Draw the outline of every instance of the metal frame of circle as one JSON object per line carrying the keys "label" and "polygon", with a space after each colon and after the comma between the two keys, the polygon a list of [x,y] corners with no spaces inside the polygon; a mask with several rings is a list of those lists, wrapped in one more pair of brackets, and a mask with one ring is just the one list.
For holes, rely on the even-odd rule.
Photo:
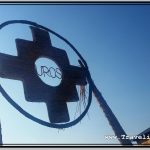
{"label": "metal frame of circle", "polygon": [[29,113],[27,112],[16,103],[7,93],[0,84],[0,91],[7,101],[22,114],[26,117],[33,121],[42,125],[45,126],[53,128],[67,128],[77,124],[77,123],[81,121],[88,111],[91,104],[92,98],[92,93],[91,76],[89,71],[88,68],[86,61],[84,59],[74,46],[67,40],[63,37],[57,33],[51,30],[50,29],[36,23],[31,21],[23,20],[9,20],[11,21],[7,21],[1,24],[0,25],[0,30],[6,26],[12,24],[17,24],[17,23],[21,24],[25,24],[35,26],[35,27],[43,29],[49,32],[62,40],[69,45],[72,49],[78,56],[80,58],[79,62],[81,65],[86,71],[87,75],[87,79],[89,83],[89,94],[88,101],[87,105],[85,109],[81,114],[79,117],[74,120],[70,122],[61,124],[51,123],[45,121],[35,117]]}

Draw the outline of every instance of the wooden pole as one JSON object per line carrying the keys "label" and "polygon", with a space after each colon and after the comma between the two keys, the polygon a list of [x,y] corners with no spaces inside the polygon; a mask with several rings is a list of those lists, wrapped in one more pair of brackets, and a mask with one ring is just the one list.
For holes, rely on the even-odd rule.
{"label": "wooden pole", "polygon": [[122,145],[132,145],[132,142],[128,139],[123,139],[122,136],[123,134],[125,138],[126,136],[127,135],[122,127],[114,114],[108,105],[100,92],[96,86],[93,80],[92,79],[90,74],[88,70],[88,80],[91,85],[92,85],[92,89],[93,93],[97,100],[105,115],[109,123],[118,139]]}
{"label": "wooden pole", "polygon": [[1,133],[2,129],[1,126],[1,121],[0,124],[0,145],[3,145],[2,138],[2,131]]}

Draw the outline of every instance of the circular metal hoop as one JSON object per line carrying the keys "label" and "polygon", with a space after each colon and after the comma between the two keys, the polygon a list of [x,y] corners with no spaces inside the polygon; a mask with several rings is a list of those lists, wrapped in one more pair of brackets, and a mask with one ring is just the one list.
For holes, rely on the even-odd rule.
{"label": "circular metal hoop", "polygon": [[73,45],[67,40],[63,37],[57,33],[43,26],[31,21],[23,20],[9,20],[11,21],[7,21],[1,24],[0,25],[0,30],[6,26],[12,24],[17,24],[17,23],[21,24],[25,24],[35,26],[35,27],[43,29],[54,35],[62,40],[71,47],[73,51],[77,54],[80,59],[80,63],[84,64],[83,65],[82,67],[84,67],[87,73],[87,79],[89,82],[89,94],[88,101],[87,105],[85,109],[79,117],[72,121],[67,123],[60,124],[50,123],[42,120],[34,116],[27,112],[16,103],[7,93],[0,84],[0,91],[7,101],[22,114],[26,117],[35,122],[44,126],[50,127],[53,128],[67,128],[77,124],[77,123],[81,121],[88,111],[91,104],[92,98],[92,86],[90,81],[91,79],[90,72],[88,71],[88,67],[86,62],[81,55]]}

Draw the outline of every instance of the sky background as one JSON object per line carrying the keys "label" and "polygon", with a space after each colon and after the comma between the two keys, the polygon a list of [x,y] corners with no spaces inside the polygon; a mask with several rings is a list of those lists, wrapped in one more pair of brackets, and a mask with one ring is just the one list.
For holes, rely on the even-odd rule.
{"label": "sky background", "polygon": [[[85,59],[87,61],[93,79],[99,89],[102,93],[108,104],[118,119],[120,123],[128,135],[136,135],[150,127],[150,108],[149,110],[150,102],[150,58],[150,5],[0,5],[0,24],[8,20],[29,20],[50,28],[66,38],[75,46]],[[92,99],[92,104],[88,113],[81,122],[74,126],[63,130],[54,129],[42,126],[26,118],[16,110],[6,101],[4,97],[0,94],[0,116],[2,128],[3,140],[3,144],[119,144],[118,140],[109,140],[105,139],[105,135],[114,135],[114,134],[102,110],[94,97]],[[32,103],[25,100],[22,82],[18,81],[0,78],[0,83],[12,98],[22,107],[27,111],[35,116],[48,122],[48,117],[45,103]],[[10,25],[1,30],[0,31],[0,52],[12,55],[17,56],[15,41],[16,38],[20,38],[28,40],[33,40],[28,25]],[[62,41],[51,35],[53,45],[62,49],[65,49],[72,65],[78,65],[77,58],[78,58],[72,50]],[[78,104],[77,102],[67,104],[69,108],[70,116],[73,116]]]}

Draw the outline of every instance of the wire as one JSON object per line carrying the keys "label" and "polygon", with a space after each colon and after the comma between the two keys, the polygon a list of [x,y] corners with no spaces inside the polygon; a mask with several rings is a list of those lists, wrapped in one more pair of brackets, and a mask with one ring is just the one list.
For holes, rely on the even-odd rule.
{"label": "wire", "polygon": [[0,84],[0,91],[7,101],[16,109],[23,115],[29,119],[35,122],[44,126],[50,127],[53,128],[67,128],[77,124],[79,122],[80,122],[87,113],[91,104],[92,98],[92,94],[91,77],[90,72],[89,72],[87,64],[83,57],[81,55],[73,45],[67,40],[63,37],[57,33],[45,27],[34,22],[29,21],[25,20],[9,20],[11,21],[7,21],[1,24],[0,25],[0,30],[6,26],[11,24],[15,24],[17,23],[31,25],[36,27],[39,28],[43,29],[53,34],[62,40],[69,45],[72,49],[78,56],[81,60],[79,60],[80,64],[82,64],[82,66],[85,70],[87,74],[87,79],[89,83],[89,92],[88,103],[85,109],[79,117],[72,121],[67,123],[60,124],[50,123],[42,120],[32,115],[26,111],[15,102],[7,93]]}

